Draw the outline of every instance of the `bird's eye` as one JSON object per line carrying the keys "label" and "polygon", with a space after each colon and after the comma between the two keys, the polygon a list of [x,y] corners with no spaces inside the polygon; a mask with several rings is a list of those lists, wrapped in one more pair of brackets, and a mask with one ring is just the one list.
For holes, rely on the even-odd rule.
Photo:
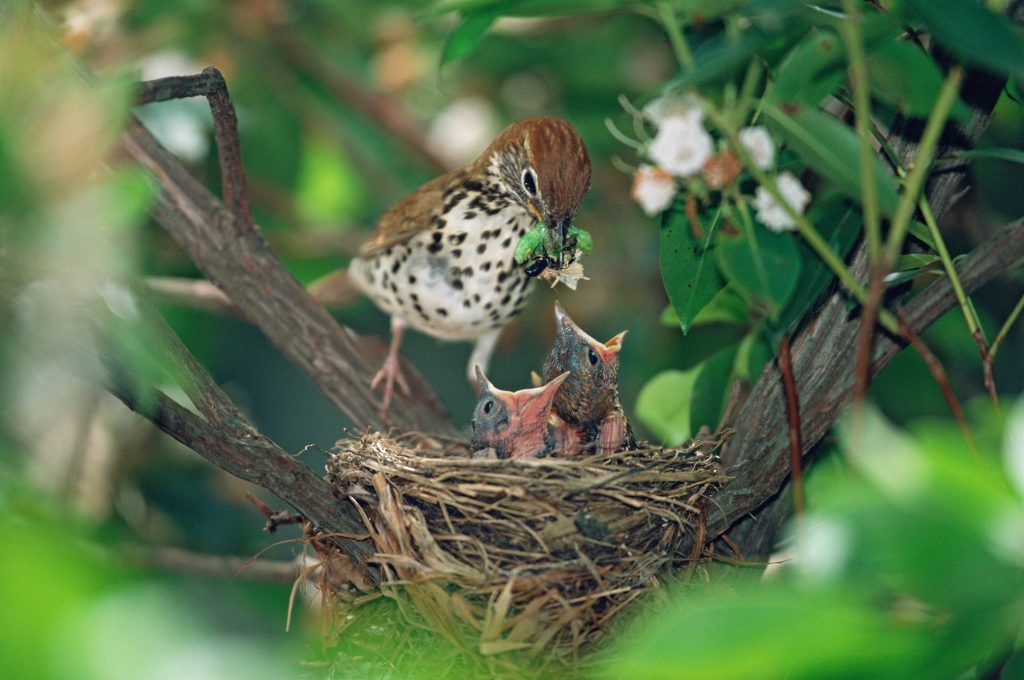
{"label": "bird's eye", "polygon": [[600,358],[593,348],[588,348],[588,361],[592,366],[596,366]]}
{"label": "bird's eye", "polygon": [[489,400],[484,403],[483,409],[485,414],[489,414],[492,412],[494,405],[494,400]]}
{"label": "bird's eye", "polygon": [[537,192],[537,180],[536,175],[533,169],[528,167],[523,171],[522,182],[525,189],[530,196],[536,196]]}

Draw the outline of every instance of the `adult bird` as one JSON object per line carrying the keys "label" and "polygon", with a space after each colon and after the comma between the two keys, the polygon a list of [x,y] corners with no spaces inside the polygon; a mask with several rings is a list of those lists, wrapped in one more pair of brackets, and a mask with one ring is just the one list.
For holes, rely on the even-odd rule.
{"label": "adult bird", "polygon": [[486,369],[502,329],[522,311],[534,281],[513,256],[519,238],[541,221],[562,244],[590,185],[591,165],[583,140],[569,122],[544,115],[516,122],[501,132],[476,160],[426,183],[389,209],[380,219],[373,234],[350,264],[347,279],[391,317],[391,341],[388,356],[370,386],[383,389],[381,411],[385,418],[396,384],[407,395],[409,390],[399,368],[399,350],[404,332],[408,326],[440,339],[475,343],[467,368],[467,378],[475,385],[474,365]]}

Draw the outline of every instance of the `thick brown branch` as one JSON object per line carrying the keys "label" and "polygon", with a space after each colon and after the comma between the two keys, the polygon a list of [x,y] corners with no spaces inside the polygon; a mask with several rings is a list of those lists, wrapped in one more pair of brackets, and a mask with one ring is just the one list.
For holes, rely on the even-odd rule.
{"label": "thick brown branch", "polygon": [[[756,510],[779,493],[790,473],[785,400],[782,387],[773,372],[766,372],[756,385],[734,426],[736,433],[726,444],[722,457],[735,478],[721,490],[708,512],[709,538],[721,534],[739,519]],[[793,346],[793,369],[802,404],[801,425],[805,452],[820,440],[834,423],[849,400],[853,387],[853,358],[856,353],[858,318],[851,318],[843,298],[837,295],[830,300],[812,323],[801,332]],[[966,292],[972,292],[993,278],[1024,261],[1024,220],[1018,220],[1002,229],[999,233],[960,261],[957,270]],[[906,305],[907,322],[918,333],[958,303],[948,279],[941,279],[928,287]],[[871,373],[876,376],[904,347],[889,336],[879,336],[876,340]]]}
{"label": "thick brown branch", "polygon": [[139,123],[132,123],[121,142],[126,153],[154,175],[164,189],[154,208],[154,215],[212,283],[218,286],[245,317],[257,325],[276,347],[309,378],[356,426],[383,429],[388,425],[451,437],[461,437],[432,391],[411,366],[402,368],[411,382],[413,398],[399,397],[392,405],[390,423],[382,423],[378,414],[379,395],[369,388],[369,382],[383,357],[383,347],[342,329],[279,262],[257,229],[247,230],[158,143]]}

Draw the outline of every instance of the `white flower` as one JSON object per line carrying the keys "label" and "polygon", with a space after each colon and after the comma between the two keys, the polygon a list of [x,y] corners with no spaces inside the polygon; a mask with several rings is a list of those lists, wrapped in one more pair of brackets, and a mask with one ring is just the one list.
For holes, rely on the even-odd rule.
{"label": "white flower", "polygon": [[674,117],[693,118],[697,124],[702,122],[704,114],[704,109],[702,101],[698,96],[691,93],[681,95],[675,94],[662,96],[648,103],[642,110],[643,116],[658,126],[667,118]]}
{"label": "white flower", "polygon": [[674,180],[668,172],[660,168],[644,164],[640,166],[634,176],[631,192],[632,199],[638,203],[645,214],[651,216],[660,213],[670,205],[676,192],[676,185]]}
{"label": "white flower", "polygon": [[[754,204],[758,220],[772,231],[796,230],[796,224],[785,209],[777,203],[765,188],[759,186],[756,192]],[[779,174],[776,180],[776,185],[783,198],[796,213],[802,214],[811,198],[810,193],[805,189],[797,178],[787,171]]]}
{"label": "white flower", "polygon": [[756,166],[762,170],[769,170],[774,166],[775,148],[766,128],[761,126],[742,128],[739,133],[739,141],[753,157]]}
{"label": "white flower", "polygon": [[649,148],[649,156],[655,163],[674,175],[681,177],[687,177],[701,170],[704,164],[713,153],[713,140],[697,118],[692,116],[671,116],[661,121],[658,132]]}

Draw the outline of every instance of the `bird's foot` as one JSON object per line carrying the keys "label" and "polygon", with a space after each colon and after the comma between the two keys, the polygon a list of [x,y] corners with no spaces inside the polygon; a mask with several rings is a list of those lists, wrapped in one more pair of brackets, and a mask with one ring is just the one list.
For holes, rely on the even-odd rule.
{"label": "bird's foot", "polygon": [[406,396],[410,396],[410,389],[401,371],[399,358],[397,354],[389,354],[381,368],[375,375],[370,384],[371,388],[375,390],[382,386],[382,401],[380,409],[381,418],[386,421],[392,397],[394,394],[396,382],[401,392]]}

